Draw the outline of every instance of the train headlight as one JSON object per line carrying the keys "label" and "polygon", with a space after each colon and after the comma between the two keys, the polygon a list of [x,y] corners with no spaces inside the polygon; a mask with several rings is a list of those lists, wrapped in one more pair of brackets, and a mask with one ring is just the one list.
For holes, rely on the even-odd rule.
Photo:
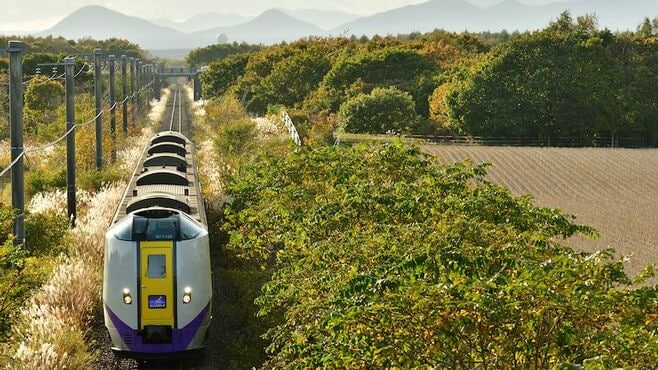
{"label": "train headlight", "polygon": [[132,298],[130,292],[131,291],[127,288],[126,287],[123,291],[123,302],[127,305],[133,304],[132,303]]}
{"label": "train headlight", "polygon": [[191,301],[191,295],[192,291],[190,287],[185,287],[184,290],[184,294],[182,298],[183,303],[186,304],[190,303]]}

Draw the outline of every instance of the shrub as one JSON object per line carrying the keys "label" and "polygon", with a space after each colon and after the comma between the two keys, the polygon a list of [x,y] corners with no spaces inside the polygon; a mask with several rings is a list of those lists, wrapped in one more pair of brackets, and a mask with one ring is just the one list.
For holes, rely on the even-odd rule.
{"label": "shrub", "polygon": [[250,153],[255,148],[256,138],[256,125],[251,119],[242,119],[224,123],[218,126],[216,134],[213,139],[215,148],[222,157],[240,157]]}
{"label": "shrub", "polygon": [[106,185],[120,181],[125,175],[125,171],[117,165],[104,166],[101,170],[95,170],[82,171],[78,176],[76,183],[79,189],[82,189],[86,191],[95,192],[99,191]]}
{"label": "shrub", "polygon": [[65,239],[69,232],[70,228],[70,223],[68,219],[65,215],[50,212],[48,213],[27,213],[25,221],[26,241],[27,247],[31,255],[48,255],[55,256],[61,252],[65,251],[68,243]]}
{"label": "shrub", "polygon": [[228,122],[248,118],[247,113],[240,101],[231,95],[225,95],[217,99],[210,100],[205,106],[206,118],[206,124],[212,129],[223,124]]}
{"label": "shrub", "polygon": [[344,57],[336,61],[329,72],[325,75],[319,90],[318,99],[329,104],[321,109],[328,108],[335,111],[352,95],[352,91],[355,85],[360,85],[360,92],[366,93],[375,88],[393,86],[411,94],[419,113],[427,115],[427,97],[431,94],[433,87],[426,84],[431,80],[430,76],[436,74],[437,68],[433,61],[416,50],[402,46],[388,46],[384,43],[378,45],[377,42],[373,42],[370,48],[361,50],[357,53],[345,53]]}
{"label": "shrub", "polygon": [[412,96],[392,86],[391,88],[376,88],[369,94],[361,94],[349,100],[341,106],[339,116],[339,123],[346,132],[378,134],[389,133],[406,133],[415,132],[417,119]]}
{"label": "shrub", "polygon": [[31,196],[41,192],[47,192],[59,189],[65,189],[67,184],[66,175],[66,169],[59,167],[52,167],[47,169],[37,168],[27,172],[26,179],[28,196]]}
{"label": "shrub", "polygon": [[5,243],[10,237],[12,233],[13,227],[13,220],[15,213],[11,206],[0,202],[0,244]]}

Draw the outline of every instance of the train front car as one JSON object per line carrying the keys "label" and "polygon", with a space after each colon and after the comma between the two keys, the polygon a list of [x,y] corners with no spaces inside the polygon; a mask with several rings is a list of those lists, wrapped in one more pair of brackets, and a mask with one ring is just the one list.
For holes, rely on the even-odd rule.
{"label": "train front car", "polygon": [[144,152],[112,225],[106,234],[103,294],[105,321],[113,343],[113,350],[133,357],[173,354],[203,348],[210,319],[212,295],[209,241],[204,210],[190,142],[182,135],[167,132],[160,134],[151,140]]}

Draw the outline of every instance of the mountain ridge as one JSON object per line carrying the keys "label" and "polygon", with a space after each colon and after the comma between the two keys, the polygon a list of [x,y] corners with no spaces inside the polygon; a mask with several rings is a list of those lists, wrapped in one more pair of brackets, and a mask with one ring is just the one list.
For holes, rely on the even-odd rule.
{"label": "mountain ridge", "polygon": [[523,31],[543,28],[565,10],[571,10],[574,17],[588,13],[597,13],[601,28],[606,27],[612,30],[634,30],[645,18],[658,16],[658,0],[626,0],[622,5],[616,0],[576,0],[538,5],[527,5],[515,0],[507,0],[485,8],[463,0],[431,0],[423,3],[409,5],[354,19],[326,31],[316,24],[299,18],[319,17],[329,14],[334,14],[333,23],[342,17],[359,17],[355,14],[304,9],[271,9],[253,18],[231,15],[234,23],[228,22],[217,27],[205,28],[208,24],[221,21],[222,13],[201,13],[181,23],[204,29],[191,32],[183,32],[167,25],[169,21],[161,20],[156,22],[125,14],[96,5],[87,6],[76,10],[49,29],[41,32],[32,33],[38,36],[54,35],[74,39],[89,37],[100,39],[115,37],[124,38],[139,44],[146,49],[189,49],[217,43],[218,36],[225,34],[229,42],[241,42],[270,44],[284,41],[289,42],[303,37],[316,36],[395,34],[415,32],[428,32],[438,28],[456,32],[467,31]]}

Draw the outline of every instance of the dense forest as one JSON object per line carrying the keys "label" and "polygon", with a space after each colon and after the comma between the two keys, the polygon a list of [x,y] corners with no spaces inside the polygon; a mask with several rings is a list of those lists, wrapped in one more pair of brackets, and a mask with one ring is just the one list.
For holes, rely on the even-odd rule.
{"label": "dense forest", "polygon": [[364,37],[307,39],[269,47],[241,45],[221,45],[195,50],[188,55],[188,64],[199,65],[214,60],[202,75],[205,97],[210,98],[230,94],[242,101],[250,113],[263,114],[280,106],[286,107],[302,127],[329,126],[356,133],[384,133],[544,139],[548,141],[576,140],[583,145],[595,145],[603,138],[616,141],[633,138],[645,145],[655,146],[658,142],[658,44],[658,20],[645,19],[634,32],[617,33],[598,28],[595,16],[572,17],[567,11],[541,31],[523,33],[452,33],[439,30],[430,33],[368,38]]}

